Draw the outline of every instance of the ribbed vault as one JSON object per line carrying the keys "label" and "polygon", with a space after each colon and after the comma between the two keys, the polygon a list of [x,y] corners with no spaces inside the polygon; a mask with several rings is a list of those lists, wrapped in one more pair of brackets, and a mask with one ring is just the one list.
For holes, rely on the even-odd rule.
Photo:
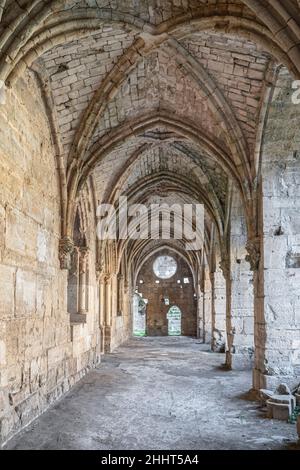
{"label": "ribbed vault", "polygon": [[285,65],[296,77],[300,74],[299,41],[299,9],[296,1],[237,0],[161,2],[153,0],[138,3],[132,0],[120,1],[8,1],[2,0],[0,4],[0,78],[10,87],[27,74],[34,72],[42,89],[56,149],[61,191],[61,240],[71,238],[80,193],[88,186],[96,203],[109,202],[116,205],[119,196],[126,194],[133,203],[149,202],[147,194],[158,195],[165,191],[171,202],[182,201],[183,194],[197,203],[205,203],[207,217],[215,224],[221,243],[226,244],[227,224],[232,187],[239,191],[244,208],[249,238],[255,236],[257,206],[255,199],[261,131],[269,90],[277,76],[279,68]]}

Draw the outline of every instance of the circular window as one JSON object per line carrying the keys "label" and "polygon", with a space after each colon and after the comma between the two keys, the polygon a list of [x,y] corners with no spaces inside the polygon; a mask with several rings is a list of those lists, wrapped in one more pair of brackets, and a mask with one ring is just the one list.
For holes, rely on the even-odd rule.
{"label": "circular window", "polygon": [[177,269],[177,264],[174,258],[173,258],[169,256],[160,256],[154,261],[153,266],[153,270],[155,274],[158,278],[164,279],[168,279],[172,277],[176,273]]}

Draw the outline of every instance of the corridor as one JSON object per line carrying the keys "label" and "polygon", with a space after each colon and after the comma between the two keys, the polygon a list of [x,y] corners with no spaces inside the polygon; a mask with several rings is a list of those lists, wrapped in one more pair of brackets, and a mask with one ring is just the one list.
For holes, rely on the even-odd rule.
{"label": "corridor", "polygon": [[62,399],[8,443],[5,449],[92,449],[96,450],[155,449],[189,449],[280,449],[293,448],[297,439],[295,426],[279,421],[268,420],[256,402],[247,400],[245,393],[251,386],[251,372],[226,371],[222,366],[224,355],[209,352],[207,345],[200,344],[198,340],[185,337],[147,337],[132,339],[104,358],[99,367],[88,374]]}

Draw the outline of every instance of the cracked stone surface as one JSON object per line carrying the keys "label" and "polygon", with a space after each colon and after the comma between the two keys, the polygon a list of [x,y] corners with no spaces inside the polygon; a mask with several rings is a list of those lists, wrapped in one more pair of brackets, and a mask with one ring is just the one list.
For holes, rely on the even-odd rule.
{"label": "cracked stone surface", "polygon": [[151,449],[279,449],[296,448],[297,435],[295,425],[267,419],[257,403],[247,399],[247,392],[251,386],[251,372],[226,371],[222,366],[225,355],[208,352],[208,346],[200,344],[198,340],[184,337],[133,338],[110,355],[105,356],[100,366],[88,374],[64,397],[6,445],[6,449],[96,449],[100,450]]}

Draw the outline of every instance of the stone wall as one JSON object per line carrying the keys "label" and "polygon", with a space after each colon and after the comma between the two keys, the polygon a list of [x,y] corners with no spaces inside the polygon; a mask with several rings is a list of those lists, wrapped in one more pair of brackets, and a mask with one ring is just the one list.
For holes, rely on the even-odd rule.
{"label": "stone wall", "polygon": [[[94,288],[95,276],[91,270],[89,292],[89,310],[86,324],[71,326],[66,304],[67,288],[67,272],[59,269],[58,246],[60,235],[60,197],[54,149],[41,93],[33,74],[27,73],[6,95],[6,104],[0,106],[0,303],[0,440],[4,441],[46,409],[51,403],[69,389],[88,369],[99,361],[97,347],[99,333],[97,311],[98,299]],[[93,264],[95,256],[92,248],[90,256]]]}
{"label": "stone wall", "polygon": [[[114,288],[112,294],[112,317],[111,340],[111,350],[115,349],[118,346],[128,339],[132,334],[132,314],[131,310],[130,301],[129,290],[123,279],[118,281],[115,276]],[[117,295],[117,282],[121,282],[124,284],[122,288],[122,296],[121,303],[118,309],[117,300],[119,293]]]}
{"label": "stone wall", "polygon": [[[166,250],[152,255],[143,266],[140,271],[137,280],[137,287],[143,298],[148,300],[146,315],[146,333],[151,336],[162,335],[168,335],[168,323],[167,314],[171,306],[176,306],[180,308],[182,314],[181,323],[182,335],[192,336],[196,336],[197,332],[197,301],[194,295],[195,291],[194,287],[192,274],[189,267],[182,257],[170,250]],[[157,257],[164,255],[168,255],[175,259],[177,263],[177,270],[174,276],[169,279],[160,279],[153,273],[153,263]],[[184,278],[190,279],[188,284],[184,284]],[[168,305],[164,301],[165,297],[169,299]],[[180,280],[180,284],[176,281]],[[142,285],[139,281],[143,281]]]}
{"label": "stone wall", "polygon": [[256,329],[256,355],[254,381],[256,388],[265,387],[274,388],[280,382],[284,381],[292,386],[298,384],[300,380],[300,308],[299,298],[300,267],[300,243],[299,239],[300,219],[299,164],[300,155],[299,106],[292,103],[292,78],[284,68],[279,75],[270,107],[264,136],[261,169],[261,218],[260,229],[261,259],[259,271],[256,275],[256,301],[255,305]]}

